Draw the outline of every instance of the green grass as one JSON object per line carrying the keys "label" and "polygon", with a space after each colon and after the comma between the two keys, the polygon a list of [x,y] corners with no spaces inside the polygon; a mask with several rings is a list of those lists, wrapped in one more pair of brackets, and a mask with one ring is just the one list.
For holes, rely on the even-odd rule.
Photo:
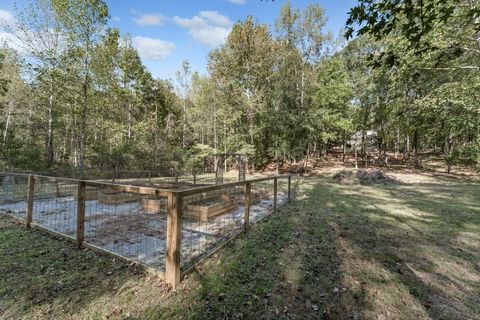
{"label": "green grass", "polygon": [[111,258],[75,249],[72,244],[53,238],[37,231],[27,231],[7,218],[0,218],[0,318],[60,318],[169,319],[173,318],[194,319],[280,319],[480,319],[480,185],[453,180],[419,185],[340,185],[333,183],[330,177],[303,179],[299,200],[282,208],[279,214],[273,215],[231,243],[183,281],[180,289],[173,293],[160,281]]}

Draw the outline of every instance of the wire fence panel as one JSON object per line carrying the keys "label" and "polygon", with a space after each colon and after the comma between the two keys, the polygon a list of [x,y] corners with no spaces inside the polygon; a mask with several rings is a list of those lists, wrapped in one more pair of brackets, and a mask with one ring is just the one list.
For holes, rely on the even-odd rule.
{"label": "wire fence panel", "polygon": [[235,187],[227,187],[213,191],[202,192],[198,194],[183,197],[182,244],[182,268],[185,269],[193,265],[224,242],[240,232],[243,228],[244,224],[245,200],[245,186],[239,186]]}
{"label": "wire fence panel", "polygon": [[294,175],[296,176],[292,176],[291,189],[291,199],[293,200],[297,199],[298,196],[300,191],[300,176],[298,175]]}
{"label": "wire fence panel", "polygon": [[277,180],[277,206],[285,205],[288,201],[289,178],[287,177],[278,177]]}
{"label": "wire fence panel", "polygon": [[121,192],[105,188],[92,187],[88,186],[86,190],[85,217],[85,241],[96,246],[114,253],[162,270],[165,269],[166,235],[166,227],[167,197],[148,196],[127,192]]}
{"label": "wire fence panel", "polygon": [[69,236],[74,237],[76,232],[76,225],[77,203],[76,199],[77,187],[76,183],[54,181],[50,178],[40,177],[35,178],[35,187],[33,197],[33,207],[32,222],[46,228]]}
{"label": "wire fence panel", "polygon": [[156,175],[154,172],[150,177],[120,178],[115,179],[115,183],[119,183],[123,184],[154,187],[164,189],[173,189],[184,190],[189,188],[215,184],[215,173],[203,173],[183,172],[172,172],[168,175]]}
{"label": "wire fence panel", "polygon": [[195,175],[196,185],[211,185],[215,184],[216,174],[214,173],[196,173]]}
{"label": "wire fence panel", "polygon": [[251,187],[251,203],[252,203],[250,211],[250,223],[252,224],[257,222],[263,219],[273,211],[274,193],[274,182],[272,178],[271,180],[267,180],[258,182],[252,182]]}
{"label": "wire fence panel", "polygon": [[25,219],[26,217],[27,198],[28,182],[28,176],[19,176],[4,174],[0,174],[0,213],[5,213],[13,215],[19,218]]}

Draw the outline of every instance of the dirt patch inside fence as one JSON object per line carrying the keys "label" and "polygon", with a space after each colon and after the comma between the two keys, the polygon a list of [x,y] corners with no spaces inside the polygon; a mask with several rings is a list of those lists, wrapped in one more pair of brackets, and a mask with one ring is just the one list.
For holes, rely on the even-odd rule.
{"label": "dirt patch inside fence", "polygon": [[92,236],[88,236],[88,240],[98,245],[105,245],[113,243],[115,244],[120,242],[133,244],[139,242],[141,237],[145,236],[160,239],[165,239],[165,228],[161,226],[162,222],[160,217],[157,221],[152,219],[152,215],[135,213],[136,214],[125,214],[114,216],[107,214],[101,214],[87,217],[85,221],[90,222]]}

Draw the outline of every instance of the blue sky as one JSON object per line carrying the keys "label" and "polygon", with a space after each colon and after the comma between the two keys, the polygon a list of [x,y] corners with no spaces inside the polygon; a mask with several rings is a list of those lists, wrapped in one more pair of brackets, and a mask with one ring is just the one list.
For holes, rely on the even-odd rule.
{"label": "blue sky", "polygon": [[[111,17],[109,25],[120,29],[122,33],[129,33],[135,46],[139,51],[144,63],[155,77],[167,78],[173,78],[176,70],[180,68],[183,60],[189,60],[193,69],[206,74],[207,56],[210,50],[223,42],[233,23],[252,15],[257,22],[273,25],[275,20],[279,16],[280,8],[288,1],[234,0],[138,0],[134,1],[130,0],[119,1],[107,0]],[[355,4],[356,0],[320,0],[316,1],[290,0],[292,6],[303,8],[310,3],[319,3],[326,11],[328,17],[327,30],[337,35],[343,27],[349,10]],[[0,18],[7,19],[15,14],[13,10],[15,0],[1,0],[0,5]]]}

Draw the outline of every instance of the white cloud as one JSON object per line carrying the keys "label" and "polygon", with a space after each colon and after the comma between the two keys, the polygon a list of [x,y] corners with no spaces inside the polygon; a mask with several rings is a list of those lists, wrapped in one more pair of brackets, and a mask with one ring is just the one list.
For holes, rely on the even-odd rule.
{"label": "white cloud", "polygon": [[120,22],[121,20],[121,18],[117,16],[113,16],[115,17],[112,17],[112,20],[115,22]]}
{"label": "white cloud", "polygon": [[240,4],[242,5],[246,3],[246,0],[227,0],[228,2],[236,4]]}
{"label": "white cloud", "polygon": [[133,20],[137,25],[144,26],[157,26],[162,25],[165,19],[161,14],[146,14],[135,18],[133,18]]}
{"label": "white cloud", "polygon": [[18,38],[16,38],[13,34],[6,32],[0,32],[0,47],[3,47],[5,43],[6,44],[8,48],[13,49],[19,52],[24,53],[26,50]]}
{"label": "white cloud", "polygon": [[11,12],[5,10],[1,10],[0,8],[0,27],[2,24],[13,25],[16,21],[16,20]]}
{"label": "white cloud", "polygon": [[200,11],[199,13],[191,18],[182,18],[177,16],[173,17],[173,21],[182,27],[188,29],[188,32],[192,38],[199,42],[207,45],[211,47],[215,47],[224,43],[226,38],[231,30],[232,22],[228,17],[223,15],[216,11]]}
{"label": "white cloud", "polygon": [[149,60],[161,60],[165,58],[172,53],[175,48],[175,44],[170,42],[163,41],[159,39],[141,36],[135,36],[132,40],[133,45],[138,51],[141,58]]}
{"label": "white cloud", "polygon": [[229,27],[233,24],[232,23],[229,18],[221,14],[216,11],[200,11],[198,15],[202,18],[218,26],[225,27]]}

